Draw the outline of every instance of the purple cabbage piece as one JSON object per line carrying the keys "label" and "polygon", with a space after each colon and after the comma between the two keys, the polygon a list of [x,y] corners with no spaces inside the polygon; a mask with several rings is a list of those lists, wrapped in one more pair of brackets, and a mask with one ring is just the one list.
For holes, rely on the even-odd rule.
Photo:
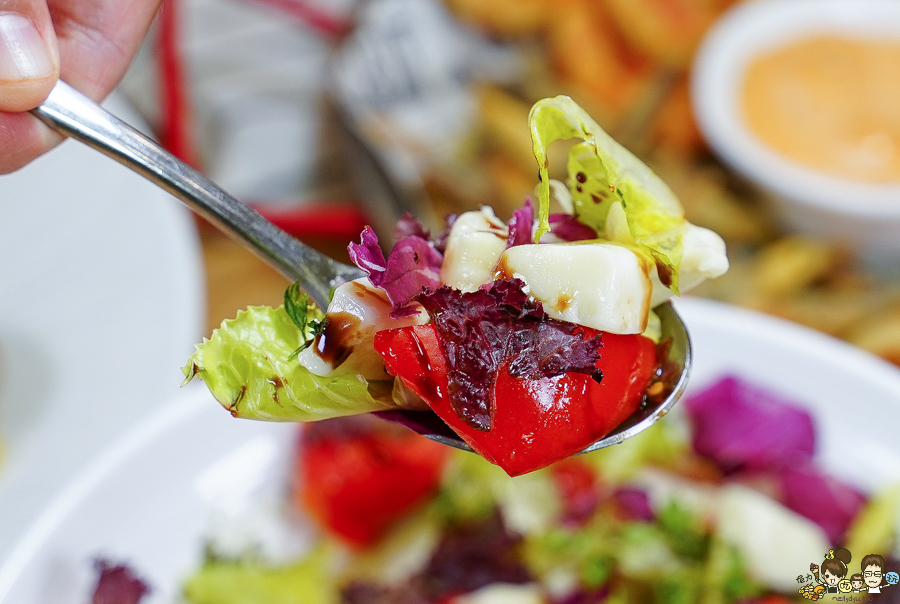
{"label": "purple cabbage piece", "polygon": [[143,597],[150,591],[148,586],[141,580],[135,576],[131,569],[125,565],[116,565],[104,560],[96,560],[95,567],[99,574],[92,600],[92,604],[138,604]]}
{"label": "purple cabbage piece", "polygon": [[370,227],[366,226],[361,234],[361,242],[358,244],[351,242],[348,246],[348,252],[354,264],[369,275],[370,280],[374,285],[376,280],[383,280],[383,274],[386,270],[387,263],[383,251],[379,245],[377,237],[374,232]]}
{"label": "purple cabbage piece", "polygon": [[612,494],[612,499],[621,513],[629,520],[648,522],[652,522],[655,518],[655,514],[651,507],[648,495],[644,490],[632,487],[619,487]]}
{"label": "purple cabbage piece", "polygon": [[580,241],[597,239],[598,235],[595,229],[579,221],[576,216],[569,214],[559,213],[549,215],[550,232],[561,240],[568,241]]}
{"label": "purple cabbage piece", "polygon": [[508,237],[507,248],[533,243],[532,232],[534,220],[534,210],[530,199],[526,199],[524,206],[514,212],[508,224]]}
{"label": "purple cabbage piece", "polygon": [[602,376],[595,366],[600,355],[601,335],[587,337],[584,328],[574,324],[549,318],[538,303],[532,303],[522,289],[524,282],[515,280],[493,282],[489,288],[466,293],[446,286],[415,298],[432,316],[449,369],[448,391],[451,408],[468,425],[480,431],[490,431],[492,410],[490,395],[497,371],[508,359],[510,375],[517,378],[534,379],[557,376],[569,372],[586,373],[599,382]]}
{"label": "purple cabbage piece", "polygon": [[697,453],[711,459],[726,473],[744,470],[766,470],[779,468],[811,459],[815,448],[815,436],[813,422],[809,413],[777,396],[732,376],[727,376],[704,391],[688,399],[685,404],[693,427],[693,445]]}
{"label": "purple cabbage piece", "polygon": [[374,232],[367,226],[362,232],[360,244],[352,243],[347,247],[351,259],[358,267],[367,273],[372,284],[384,290],[392,304],[391,317],[400,318],[415,315],[419,310],[411,303],[412,299],[425,291],[437,289],[440,285],[440,269],[444,258],[427,240],[415,235],[405,237],[394,246],[386,260]]}
{"label": "purple cabbage piece", "polygon": [[865,496],[855,489],[822,471],[809,461],[784,466],[778,473],[778,479],[782,503],[790,509],[818,524],[825,532],[832,544],[840,543],[841,538],[866,501]]}

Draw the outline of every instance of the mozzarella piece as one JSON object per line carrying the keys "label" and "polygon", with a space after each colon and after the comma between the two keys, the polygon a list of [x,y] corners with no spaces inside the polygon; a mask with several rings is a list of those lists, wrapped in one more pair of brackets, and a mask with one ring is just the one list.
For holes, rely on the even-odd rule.
{"label": "mozzarella piece", "polygon": [[[682,294],[694,288],[704,281],[723,275],[729,269],[729,262],[726,253],[726,246],[724,240],[712,230],[687,223],[687,227],[682,237],[683,254],[680,268],[679,289]],[[655,268],[651,276],[653,284],[653,294],[651,304],[654,308],[671,297],[675,294],[660,282],[657,272]]]}
{"label": "mozzarella piece", "polygon": [[508,234],[506,225],[497,219],[490,207],[483,207],[480,211],[463,212],[453,224],[448,237],[441,273],[441,282],[466,293],[475,291],[482,285],[492,281],[494,268],[507,245]]}
{"label": "mozzarella piece", "polygon": [[829,542],[823,530],[812,521],[788,509],[762,493],[741,485],[730,485],[722,488],[718,521],[719,533],[724,540],[736,547],[744,560],[751,561],[747,568],[750,574],[770,587],[785,592],[796,588],[795,573],[788,570],[796,566],[798,560],[817,560],[830,548]]}
{"label": "mozzarella piece", "polygon": [[503,252],[497,268],[497,277],[522,279],[526,284],[528,293],[543,303],[544,310],[550,317],[583,325],[612,333],[627,334],[639,334],[646,330],[650,308],[651,284],[649,275],[651,268],[628,248],[608,243],[590,243],[586,244],[532,244],[513,247]]}
{"label": "mozzarella piece", "polygon": [[383,360],[374,348],[374,334],[378,331],[428,322],[430,316],[423,310],[411,317],[396,319],[390,317],[392,304],[383,290],[372,285],[366,277],[340,285],[335,291],[326,313],[328,324],[324,333],[318,336],[312,344],[297,356],[300,364],[316,375],[328,376],[339,366],[346,365],[369,380],[386,380],[390,378],[384,368]]}

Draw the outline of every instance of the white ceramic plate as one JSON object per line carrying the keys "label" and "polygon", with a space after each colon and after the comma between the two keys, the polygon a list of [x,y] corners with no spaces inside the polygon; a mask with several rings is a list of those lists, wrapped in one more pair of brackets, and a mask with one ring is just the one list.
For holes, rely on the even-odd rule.
{"label": "white ceramic plate", "polygon": [[[0,470],[0,556],[4,555],[53,496],[95,457],[149,410],[177,390],[181,380],[179,368],[202,333],[205,309],[203,276],[198,242],[192,220],[173,198],[116,163],[72,140],[15,174],[0,177],[0,441],[5,445]],[[114,96],[106,106],[131,122],[138,121],[126,103]]]}
{"label": "white ceramic plate", "polygon": [[[177,598],[180,582],[200,560],[202,538],[215,511],[238,513],[249,497],[278,496],[290,457],[287,453],[294,433],[291,425],[236,421],[221,409],[201,387],[191,389],[126,434],[74,480],[42,514],[0,568],[0,603],[23,604],[46,602],[81,604],[88,599],[93,579],[91,560],[99,554],[130,562],[156,589],[149,602],[163,604]],[[812,409],[817,422],[821,459],[828,469],[865,489],[900,477],[900,445],[895,438],[900,419],[900,371],[885,362],[831,338],[790,323],[708,301],[686,298],[677,305],[693,336],[696,364],[691,387],[696,390],[725,373],[734,373],[793,398]]]}

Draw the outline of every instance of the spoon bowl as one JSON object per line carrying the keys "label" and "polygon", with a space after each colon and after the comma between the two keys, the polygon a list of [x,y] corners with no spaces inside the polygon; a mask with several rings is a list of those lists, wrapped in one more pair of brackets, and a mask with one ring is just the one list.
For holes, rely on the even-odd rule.
{"label": "spoon bowl", "polygon": [[[322,309],[327,308],[333,288],[342,283],[365,276],[359,268],[338,262],[300,242],[272,224],[250,207],[231,196],[199,172],[177,159],[151,140],[60,80],[43,104],[31,112],[45,124],[64,135],[79,140],[140,174],[172,194],[224,232],[238,240],[288,278],[298,283]],[[639,409],[611,433],[585,448],[582,453],[617,444],[643,431],[668,412],[681,397],[687,384],[691,360],[691,344],[683,322],[670,304],[666,303],[655,309],[661,319],[662,337],[659,348],[659,368]],[[378,413],[383,418],[400,423],[439,443],[465,450],[472,450],[434,414],[426,411],[397,410]]]}

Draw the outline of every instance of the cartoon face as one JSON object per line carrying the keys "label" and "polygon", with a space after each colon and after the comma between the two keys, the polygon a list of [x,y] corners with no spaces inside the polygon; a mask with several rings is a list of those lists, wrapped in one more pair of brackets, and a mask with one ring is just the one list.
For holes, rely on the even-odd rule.
{"label": "cartoon face", "polygon": [[863,581],[859,579],[854,579],[856,580],[851,581],[852,588],[857,591],[861,589],[863,584]]}
{"label": "cartoon face", "polygon": [[876,565],[869,565],[864,570],[863,575],[865,583],[868,587],[877,587],[881,584],[882,576],[881,568]]}
{"label": "cartoon face", "polygon": [[[822,577],[825,583],[830,586],[836,586],[841,578],[837,575],[833,574],[828,570],[825,570],[822,575]],[[880,581],[880,574],[879,576],[879,583]]]}

